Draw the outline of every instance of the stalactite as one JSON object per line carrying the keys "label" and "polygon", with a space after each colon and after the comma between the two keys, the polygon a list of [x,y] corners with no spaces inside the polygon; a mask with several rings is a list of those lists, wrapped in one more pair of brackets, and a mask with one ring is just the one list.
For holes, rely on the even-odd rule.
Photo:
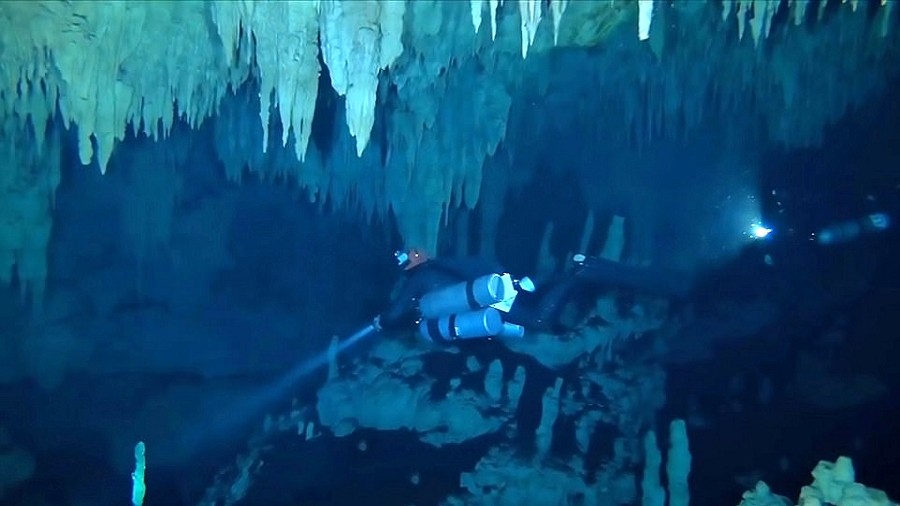
{"label": "stalactite", "polygon": [[[0,166],[4,167],[0,173],[0,258],[0,282],[8,284],[15,275],[23,298],[27,301],[35,313],[40,313],[43,303],[47,272],[47,258],[46,253],[52,228],[52,217],[55,191],[60,181],[60,129],[53,123],[47,129],[37,128],[42,135],[36,135],[32,126],[6,111],[0,111]],[[42,138],[41,143],[36,142],[38,137]]]}
{"label": "stalactite", "polygon": [[[731,0],[721,3],[724,29],[708,21],[709,8],[692,3],[549,2],[549,15],[541,2],[418,2],[389,1],[274,3],[249,1],[233,2],[0,2],[0,22],[11,29],[0,31],[0,100],[6,121],[44,125],[59,108],[61,123],[78,128],[80,160],[104,170],[114,147],[130,126],[156,139],[167,136],[178,119],[196,127],[216,113],[217,146],[229,177],[238,181],[245,167],[271,178],[291,173],[315,200],[348,206],[370,218],[393,209],[414,240],[433,245],[448,207],[475,207],[483,198],[485,162],[506,136],[510,106],[531,83],[545,95],[552,88],[546,53],[554,47],[603,47],[603,56],[594,57],[583,96],[599,96],[598,103],[578,112],[578,125],[607,139],[622,139],[642,149],[654,141],[685,135],[707,119],[744,106],[768,125],[769,136],[792,147],[816,144],[823,129],[897,73],[894,2],[875,5],[874,21],[849,5],[815,13],[821,22],[806,24],[809,2],[797,0],[784,4],[757,0]],[[345,97],[343,133],[354,144],[337,158],[308,143],[319,84],[319,51],[327,66],[335,93]],[[629,28],[630,40],[609,44],[620,28],[640,19],[640,5],[665,13],[666,59],[657,59]],[[379,85],[391,88],[385,139],[391,159],[370,158],[366,145],[380,143],[372,133]],[[258,100],[228,104],[228,90],[239,90],[251,75],[259,79]],[[270,103],[273,98],[282,128],[281,146],[268,142]],[[491,35],[473,36],[486,7],[490,13]],[[778,8],[787,8],[784,25],[778,25]],[[294,161],[281,150],[292,143]],[[742,40],[748,24],[753,40]],[[33,140],[40,152],[42,135]],[[764,42],[768,52],[753,49]],[[554,21],[539,25],[546,14]]]}

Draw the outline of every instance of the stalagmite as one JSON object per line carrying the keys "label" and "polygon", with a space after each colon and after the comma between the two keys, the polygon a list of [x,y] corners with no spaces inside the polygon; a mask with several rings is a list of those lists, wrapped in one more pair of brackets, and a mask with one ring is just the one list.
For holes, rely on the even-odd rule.
{"label": "stalagmite", "polygon": [[501,362],[499,359],[495,359],[489,364],[488,371],[484,379],[484,390],[488,397],[491,401],[498,402],[501,398],[503,387],[503,367]]}
{"label": "stalagmite", "polygon": [[536,430],[536,441],[537,455],[542,457],[547,455],[552,445],[553,427],[559,414],[560,406],[560,393],[563,382],[563,378],[557,378],[553,386],[547,388],[542,397],[542,412],[539,425]]}
{"label": "stalagmite", "polygon": [[601,255],[602,258],[615,262],[621,262],[625,248],[625,231],[624,227],[625,221],[624,217],[616,215],[612,219],[608,227],[606,238]]}
{"label": "stalagmite", "polygon": [[542,235],[535,271],[538,276],[548,276],[556,271],[558,263],[552,254],[550,245],[553,238],[554,224],[548,221],[545,225]]}
{"label": "stalagmite", "polygon": [[579,243],[579,248],[577,252],[581,254],[588,255],[590,254],[589,250],[590,243],[593,236],[594,226],[594,213],[592,208],[588,212],[582,232],[581,239]]}
{"label": "stalagmite", "polygon": [[509,408],[514,411],[518,406],[519,401],[524,387],[526,376],[526,371],[524,367],[520,365],[516,369],[512,378],[507,384],[507,397],[509,404]]}

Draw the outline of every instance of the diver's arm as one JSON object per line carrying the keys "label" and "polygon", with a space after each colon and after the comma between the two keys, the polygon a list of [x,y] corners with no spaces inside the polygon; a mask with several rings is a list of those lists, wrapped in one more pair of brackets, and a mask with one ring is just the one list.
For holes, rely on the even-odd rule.
{"label": "diver's arm", "polygon": [[397,293],[393,298],[388,309],[376,317],[375,325],[378,330],[395,330],[412,324],[415,321],[417,300],[421,293],[421,276],[409,275],[404,280]]}

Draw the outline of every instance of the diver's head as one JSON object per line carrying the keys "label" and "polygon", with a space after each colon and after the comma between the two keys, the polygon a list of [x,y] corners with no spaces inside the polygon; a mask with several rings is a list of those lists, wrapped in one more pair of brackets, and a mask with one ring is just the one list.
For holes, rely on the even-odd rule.
{"label": "diver's head", "polygon": [[395,251],[394,255],[399,267],[404,270],[410,270],[424,263],[429,259],[426,253],[419,248],[410,248],[405,250],[402,249]]}

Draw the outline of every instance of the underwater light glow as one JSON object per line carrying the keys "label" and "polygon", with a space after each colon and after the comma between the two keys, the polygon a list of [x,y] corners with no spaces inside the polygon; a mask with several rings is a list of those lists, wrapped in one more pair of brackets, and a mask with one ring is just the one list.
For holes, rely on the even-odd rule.
{"label": "underwater light glow", "polygon": [[758,239],[763,239],[767,237],[774,230],[764,226],[759,223],[753,223],[750,228],[750,233],[753,238]]}
{"label": "underwater light glow", "polygon": [[335,346],[297,363],[278,380],[270,384],[263,386],[251,394],[234,400],[227,406],[222,408],[212,421],[205,421],[195,427],[185,430],[182,434],[182,444],[192,452],[196,452],[204,444],[209,444],[217,439],[233,438],[241,428],[252,422],[254,418],[261,417],[267,409],[273,409],[274,405],[288,397],[292,389],[297,387],[300,381],[305,379],[327,364],[339,354],[357,344],[365,338],[377,334],[374,325],[369,324]]}

